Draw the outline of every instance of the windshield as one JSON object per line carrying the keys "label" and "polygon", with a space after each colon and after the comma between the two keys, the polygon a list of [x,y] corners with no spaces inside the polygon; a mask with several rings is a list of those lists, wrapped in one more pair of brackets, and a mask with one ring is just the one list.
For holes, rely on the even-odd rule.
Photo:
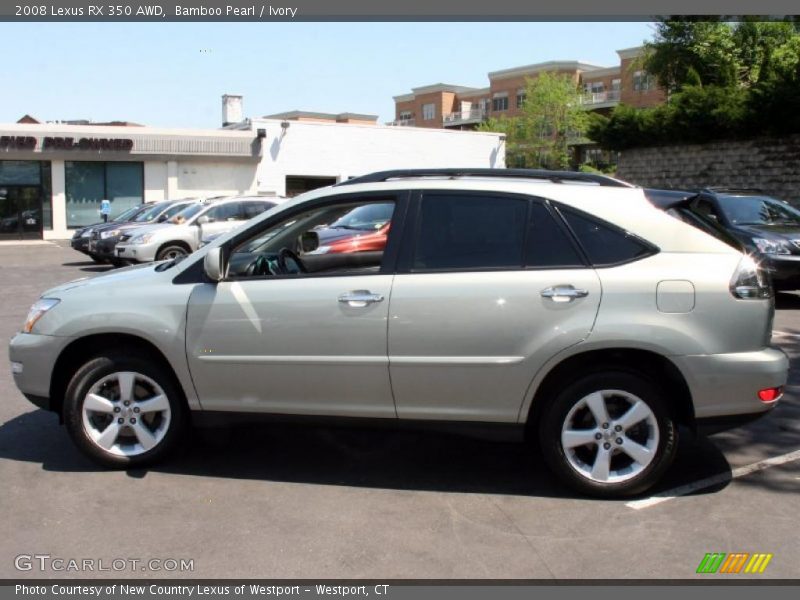
{"label": "windshield", "polygon": [[195,204],[185,208],[170,218],[168,222],[174,224],[179,224],[184,223],[201,211],[206,206],[202,204]]}
{"label": "windshield", "polygon": [[380,229],[388,223],[391,219],[394,207],[393,203],[378,203],[376,204],[368,204],[360,206],[350,211],[343,216],[332,223],[329,227],[335,229],[366,230],[376,230]]}
{"label": "windshield", "polygon": [[160,202],[149,206],[146,210],[136,216],[133,220],[135,222],[140,222],[138,223],[147,222],[153,220],[163,211],[165,207],[170,204],[167,202]]}
{"label": "windshield", "polygon": [[722,210],[731,223],[738,225],[793,225],[800,226],[800,211],[780,201],[764,196],[738,196],[729,195],[720,197],[720,205]]}
{"label": "windshield", "polygon": [[125,222],[134,219],[136,215],[147,210],[147,206],[141,205],[137,205],[137,206],[130,208],[111,220],[117,222]]}

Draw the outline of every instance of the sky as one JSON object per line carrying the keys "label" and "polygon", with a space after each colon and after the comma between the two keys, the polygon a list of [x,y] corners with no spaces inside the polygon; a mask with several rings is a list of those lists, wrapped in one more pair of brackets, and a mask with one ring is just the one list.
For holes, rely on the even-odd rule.
{"label": "sky", "polygon": [[478,87],[488,87],[487,72],[550,60],[579,60],[604,66],[618,65],[617,49],[635,46],[652,37],[652,24],[640,22],[593,22],[585,23],[92,23],[0,24],[0,37],[4,42],[4,93],[0,94],[0,122],[14,122],[27,113],[41,120],[89,119],[94,121],[123,120],[160,127],[216,128],[221,124],[221,94],[243,94],[245,116],[254,117],[292,110],[378,114],[381,123],[394,119],[393,96],[410,92],[411,88],[440,82]]}

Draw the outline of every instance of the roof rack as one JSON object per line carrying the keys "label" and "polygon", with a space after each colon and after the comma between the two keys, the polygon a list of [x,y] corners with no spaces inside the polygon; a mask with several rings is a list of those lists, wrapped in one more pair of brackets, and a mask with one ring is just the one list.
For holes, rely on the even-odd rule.
{"label": "roof rack", "polygon": [[515,178],[544,180],[556,183],[572,182],[587,183],[593,183],[601,186],[616,187],[635,187],[624,182],[605,175],[578,172],[529,169],[455,168],[407,169],[380,171],[353,178],[336,184],[336,186],[342,186],[354,184],[384,182],[392,179],[434,177],[447,177],[452,178],[468,176],[496,178]]}

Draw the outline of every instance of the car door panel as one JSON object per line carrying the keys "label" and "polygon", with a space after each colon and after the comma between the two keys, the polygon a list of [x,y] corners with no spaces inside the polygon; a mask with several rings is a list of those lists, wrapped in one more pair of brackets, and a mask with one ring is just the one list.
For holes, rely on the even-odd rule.
{"label": "car door panel", "polygon": [[[450,273],[400,274],[396,276],[391,298],[389,328],[389,357],[392,386],[399,418],[515,422],[527,388],[539,368],[558,352],[585,339],[590,333],[600,304],[601,290],[599,279],[593,268],[580,269]],[[544,289],[566,285],[588,292],[587,296],[566,301],[541,296]]]}
{"label": "car door panel", "polygon": [[204,409],[349,416],[396,417],[388,378],[386,346],[386,323],[389,302],[383,301],[355,307],[338,300],[344,293],[365,289],[388,299],[393,275],[266,279],[230,281],[198,286],[190,298],[187,321],[187,352],[194,382]]}

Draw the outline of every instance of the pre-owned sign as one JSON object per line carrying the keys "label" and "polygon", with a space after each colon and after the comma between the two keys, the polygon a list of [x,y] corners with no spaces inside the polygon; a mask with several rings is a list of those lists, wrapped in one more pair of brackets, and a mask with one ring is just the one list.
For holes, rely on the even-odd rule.
{"label": "pre-owned sign", "polygon": [[80,138],[78,139],[70,137],[45,137],[43,141],[43,150],[53,149],[54,150],[95,150],[128,152],[132,150],[133,146],[133,140],[121,138]]}

